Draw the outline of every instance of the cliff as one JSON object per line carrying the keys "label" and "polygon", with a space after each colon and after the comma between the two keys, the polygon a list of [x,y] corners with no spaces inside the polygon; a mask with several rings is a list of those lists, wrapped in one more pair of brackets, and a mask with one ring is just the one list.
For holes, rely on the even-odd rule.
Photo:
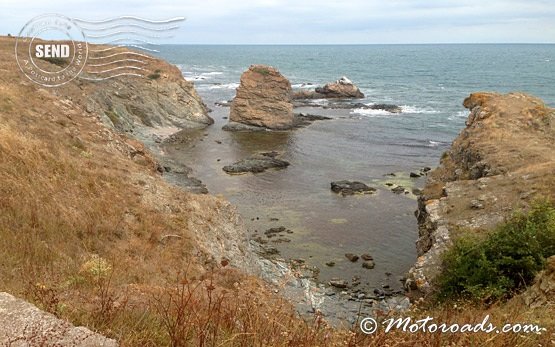
{"label": "cliff", "polygon": [[433,279],[440,270],[442,253],[450,246],[452,237],[461,232],[486,232],[519,209],[526,209],[535,198],[540,196],[555,199],[555,113],[539,99],[522,93],[499,94],[495,93],[474,93],[464,100],[464,106],[470,110],[466,126],[452,144],[451,149],[443,155],[439,167],[430,174],[423,195],[419,198],[417,215],[419,227],[419,238],[417,242],[418,260],[409,273],[408,285],[426,292],[433,290]]}
{"label": "cliff", "polygon": [[[110,330],[98,322],[108,321],[116,308],[132,316],[150,303],[147,294],[155,288],[171,287],[178,276],[199,276],[209,271],[222,271],[224,278],[228,272],[237,278],[233,268],[249,273],[258,271],[246,237],[246,231],[234,207],[222,198],[191,194],[167,183],[162,176],[158,161],[141,142],[131,137],[166,127],[199,127],[212,122],[191,83],[185,81],[176,67],[154,58],[149,62],[161,75],[156,79],[127,77],[95,82],[75,80],[60,88],[44,88],[26,79],[20,72],[13,56],[14,38],[0,38],[0,191],[0,279],[0,291],[30,300],[39,307],[65,319]],[[98,269],[87,265],[97,261],[104,266]],[[110,300],[98,291],[103,285]],[[12,333],[0,327],[0,335]],[[128,302],[135,302],[130,308],[124,305]]]}

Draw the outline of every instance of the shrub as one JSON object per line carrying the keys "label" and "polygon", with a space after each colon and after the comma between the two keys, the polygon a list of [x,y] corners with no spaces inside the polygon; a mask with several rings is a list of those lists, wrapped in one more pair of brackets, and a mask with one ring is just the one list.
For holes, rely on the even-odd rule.
{"label": "shrub", "polygon": [[38,58],[40,59],[48,62],[55,65],[62,67],[64,67],[68,65],[68,61],[65,59],[57,57],[44,57],[42,58]]}
{"label": "shrub", "polygon": [[546,258],[555,254],[555,207],[550,203],[545,201],[535,203],[528,213],[518,213],[485,237],[480,238],[476,235],[466,236],[456,239],[452,248],[444,254],[443,263],[443,273],[438,277],[439,291],[440,300],[459,298],[488,301],[507,298],[513,293],[521,289],[532,282],[537,272],[541,270]]}
{"label": "shrub", "polygon": [[161,71],[160,69],[156,69],[154,72],[154,73],[148,75],[147,77],[151,80],[156,80],[160,78],[161,76]]}

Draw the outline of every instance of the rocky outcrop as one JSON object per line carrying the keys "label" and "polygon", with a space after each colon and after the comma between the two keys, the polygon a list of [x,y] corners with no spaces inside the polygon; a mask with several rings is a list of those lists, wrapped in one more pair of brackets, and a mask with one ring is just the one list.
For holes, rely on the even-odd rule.
{"label": "rocky outcrop", "polygon": [[532,308],[540,307],[546,305],[555,305],[555,256],[552,256],[547,259],[545,269],[537,275],[532,286],[527,289],[522,295],[523,298],[526,305]]}
{"label": "rocky outcrop", "polygon": [[495,93],[474,93],[463,102],[470,112],[465,128],[454,141],[450,150],[443,155],[440,166],[429,174],[427,184],[419,198],[417,216],[419,227],[419,238],[417,242],[418,260],[410,271],[407,285],[427,292],[433,289],[433,280],[441,268],[441,255],[451,244],[452,233],[456,230],[487,232],[513,213],[516,209],[528,207],[530,202],[538,196],[555,198],[555,116],[553,110],[545,106],[540,99],[521,93],[514,93],[503,95]]}
{"label": "rocky outcrop", "polygon": [[344,76],[337,81],[327,84],[322,87],[318,87],[313,90],[305,90],[297,91],[291,95],[293,99],[353,99],[353,98],[357,99],[364,98],[364,95],[356,85],[350,80]]}
{"label": "rocky outcrop", "polygon": [[5,346],[71,346],[94,347],[115,347],[119,344],[114,340],[103,336],[83,327],[76,327],[66,321],[57,318],[52,314],[42,311],[33,305],[23,300],[17,298],[7,293],[0,293],[0,345]]}
{"label": "rocky outcrop", "polygon": [[[186,81],[177,67],[157,58],[142,59],[146,62],[142,69],[155,72],[143,78],[124,76],[102,81],[91,81],[84,79],[79,81],[80,92],[75,98],[81,98],[87,112],[96,115],[102,119],[104,123],[121,131],[132,133],[140,132],[144,128],[158,128],[162,127],[179,129],[204,127],[213,123],[213,119],[208,116],[208,110],[197,93],[192,82]],[[69,85],[64,92],[67,93],[74,85]]]}
{"label": "rocky outcrop", "polygon": [[230,122],[234,122],[259,127],[277,130],[292,128],[294,119],[293,114],[293,106],[290,99],[291,85],[289,81],[276,69],[272,67],[263,65],[251,65],[247,71],[242,74],[240,84],[230,109]]}

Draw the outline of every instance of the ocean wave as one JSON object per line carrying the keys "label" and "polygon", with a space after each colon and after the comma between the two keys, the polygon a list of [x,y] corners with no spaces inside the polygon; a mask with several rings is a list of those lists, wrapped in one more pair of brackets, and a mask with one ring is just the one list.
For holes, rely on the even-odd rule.
{"label": "ocean wave", "polygon": [[293,83],[292,88],[299,89],[311,89],[317,87],[315,84],[309,83],[297,83],[299,84],[294,84]]}
{"label": "ocean wave", "polygon": [[383,116],[395,115],[395,113],[392,113],[385,110],[375,109],[358,108],[351,111],[351,114],[356,114],[370,117]]}
{"label": "ocean wave", "polygon": [[422,108],[421,108],[414,106],[413,106],[404,105],[400,106],[402,110],[402,113],[419,114],[436,114],[441,112],[439,111],[428,107]]}
{"label": "ocean wave", "polygon": [[212,85],[206,88],[207,89],[213,90],[214,89],[234,89],[238,88],[240,84],[238,83],[230,83],[226,84]]}
{"label": "ocean wave", "polygon": [[[395,116],[401,114],[433,114],[440,113],[440,111],[430,108],[421,108],[414,106],[403,105],[398,107],[402,108],[401,109],[401,113],[390,112],[386,110],[380,109],[375,109],[357,108],[352,111],[351,114],[355,114],[372,117],[381,116]],[[365,105],[371,106],[376,105],[375,103],[368,103]]]}
{"label": "ocean wave", "polygon": [[224,73],[219,71],[204,72],[200,73],[191,71],[183,71],[181,66],[177,66],[182,70],[182,74],[187,80],[192,81],[202,81],[210,79],[214,77],[215,76],[221,75]]}
{"label": "ocean wave", "polygon": [[469,115],[470,112],[468,111],[460,111],[448,117],[448,120],[454,120],[464,118],[462,119],[467,119]]}
{"label": "ocean wave", "polygon": [[428,147],[435,147],[448,145],[448,143],[440,141],[438,141],[428,140]]}

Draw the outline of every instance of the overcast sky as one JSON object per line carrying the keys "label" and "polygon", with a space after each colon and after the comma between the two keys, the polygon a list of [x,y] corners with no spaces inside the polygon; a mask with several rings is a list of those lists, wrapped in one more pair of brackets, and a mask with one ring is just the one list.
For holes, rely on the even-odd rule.
{"label": "overcast sky", "polygon": [[2,0],[0,4],[0,32],[16,34],[27,21],[35,16],[46,13],[57,13],[89,20],[97,20],[123,15],[133,15],[151,19],[163,19],[182,15],[188,19],[176,33],[172,43],[235,44],[261,44],[284,43],[300,44],[375,43],[482,43],[494,42],[555,43],[555,0],[345,0],[341,1],[323,0],[246,0],[236,1],[214,0],[124,0],[72,2],[65,0]]}

